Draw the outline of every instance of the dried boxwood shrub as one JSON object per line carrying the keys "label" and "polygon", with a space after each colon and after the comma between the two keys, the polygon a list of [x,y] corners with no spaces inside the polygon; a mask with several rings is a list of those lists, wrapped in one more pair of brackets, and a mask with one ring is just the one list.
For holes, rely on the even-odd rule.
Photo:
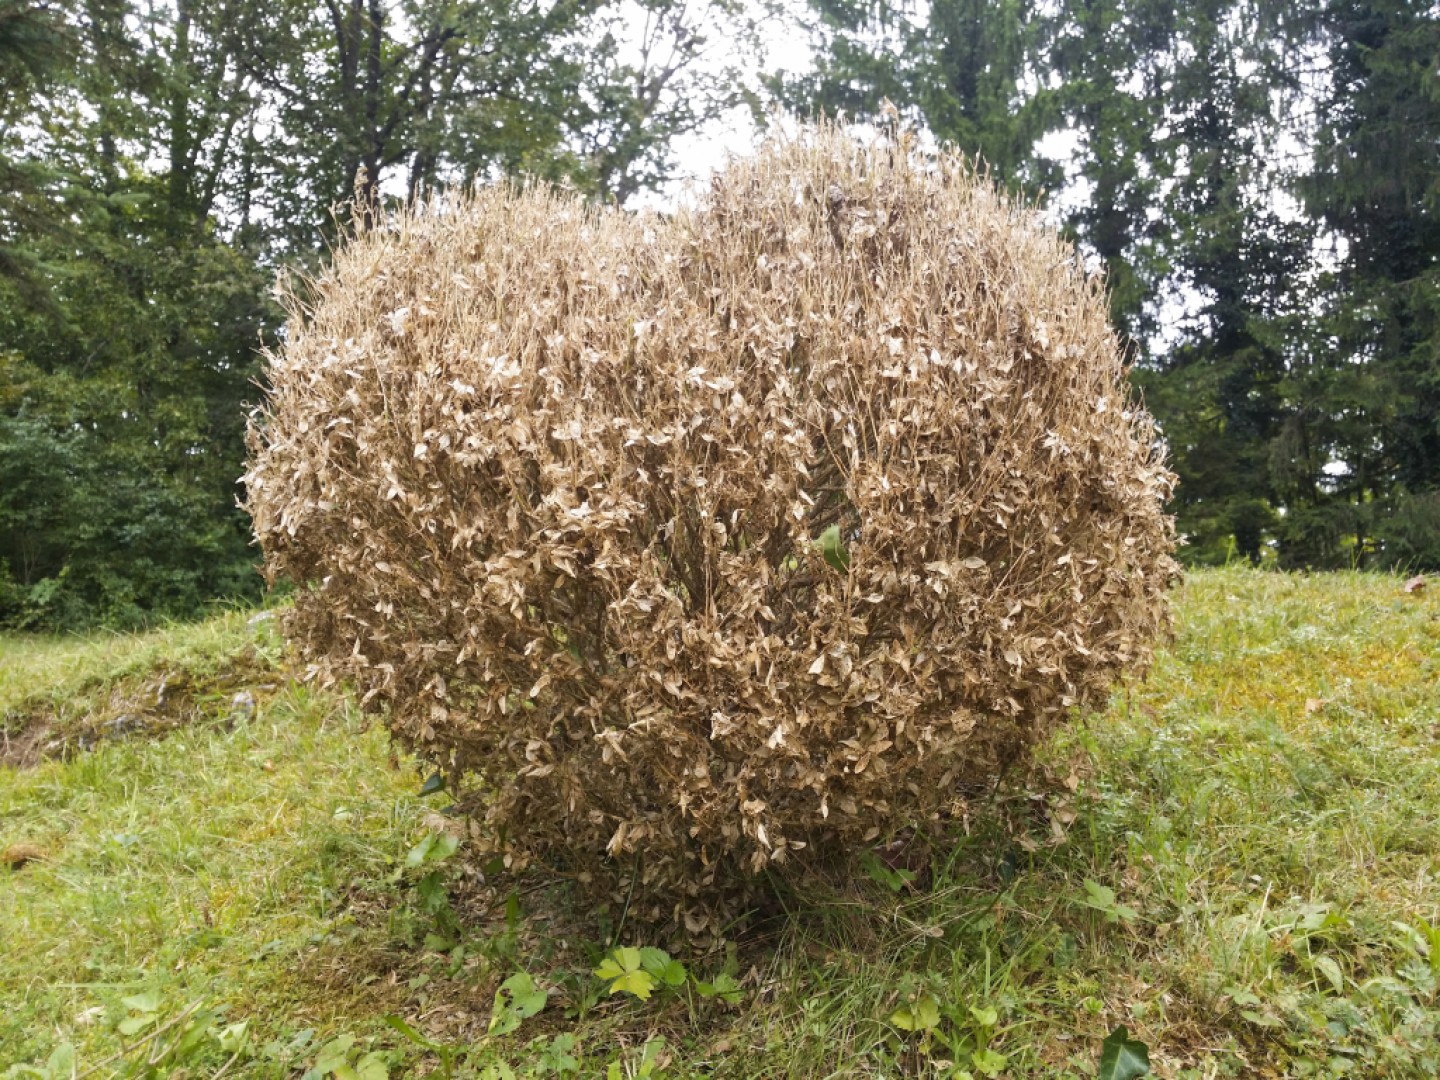
{"label": "dried boxwood shrub", "polygon": [[595,208],[555,191],[494,188],[414,207],[351,239],[291,318],[285,347],[270,359],[271,399],[252,429],[248,503],[270,572],[298,582],[289,633],[324,676],[350,678],[405,743],[469,784],[475,816],[519,858],[542,858],[604,888],[639,880],[638,896],[688,916],[693,934],[743,872],[870,844],[898,829],[939,821],[1074,708],[1099,704],[1120,674],[1144,668],[1167,622],[1173,527],[1162,508],[1173,487],[1148,416],[1132,401],[1102,290],[1066,243],[952,156],[923,156],[898,138],[866,145],[824,126],[771,142],[752,160],[734,161],[696,208],[668,219]]}

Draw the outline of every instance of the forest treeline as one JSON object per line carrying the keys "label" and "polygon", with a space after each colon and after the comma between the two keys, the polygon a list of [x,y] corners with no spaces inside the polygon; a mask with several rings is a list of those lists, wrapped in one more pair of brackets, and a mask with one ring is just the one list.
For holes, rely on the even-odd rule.
{"label": "forest treeline", "polygon": [[[1147,404],[1160,420],[1180,482],[1174,507],[1192,563],[1247,559],[1290,567],[1440,567],[1440,226],[1440,12],[1425,2],[1342,0],[936,0],[901,3],[804,0],[773,9],[737,0],[157,0],[0,0],[0,625],[55,628],[189,615],[215,599],[259,594],[248,522],[236,508],[247,403],[257,400],[258,348],[280,332],[271,288],[278,271],[318,266],[352,191],[389,200],[447,185],[534,175],[624,205],[677,175],[676,141],[741,108],[767,123],[781,110],[877,120],[887,100],[920,129],[983,160],[996,179],[1048,209],[1104,272]],[[777,37],[810,42],[814,65],[802,74],[763,71],[764,43]]]}

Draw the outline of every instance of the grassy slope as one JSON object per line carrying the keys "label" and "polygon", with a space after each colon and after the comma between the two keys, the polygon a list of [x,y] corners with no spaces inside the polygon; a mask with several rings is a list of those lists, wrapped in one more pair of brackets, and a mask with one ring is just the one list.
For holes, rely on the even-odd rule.
{"label": "grassy slope", "polygon": [[[1440,595],[1402,596],[1395,578],[1354,575],[1295,577],[1229,571],[1193,574],[1179,601],[1180,636],[1145,683],[1047,748],[1033,781],[980,807],[923,892],[894,894],[865,878],[826,890],[740,944],[743,999],[735,1008],[669,991],[644,1003],[605,997],[589,972],[603,933],[594,915],[564,911],[548,890],[524,896],[508,921],[474,914],[485,895],[456,879],[453,902],[472,911],[461,933],[439,924],[400,862],[425,828],[415,769],[394,760],[383,732],[363,729],[346,699],[302,688],[275,673],[254,711],[197,693],[202,719],[160,739],[107,740],[88,753],[0,776],[0,845],[34,844],[50,857],[0,874],[0,1062],[41,1062],[57,1045],[73,1042],[82,1072],[197,1005],[157,1039],[102,1065],[96,1075],[142,1075],[144,1060],[217,1008],[213,1029],[157,1064],[155,1074],[289,1076],[316,1064],[323,1041],[344,1034],[394,1076],[423,1074],[439,1064],[379,1021],[394,1012],[462,1051],[454,1073],[562,1075],[554,1037],[576,1034],[580,1075],[638,1075],[645,1040],[663,1035],[660,1076],[943,1076],[947,1064],[1014,1077],[1093,1076],[1101,1038],[1121,1022],[1146,1041],[1159,1076],[1430,1076],[1440,1072],[1440,932],[1440,890]],[[242,653],[252,668],[277,661],[273,630],[232,615],[186,631],[85,643],[0,638],[0,715],[10,723],[48,703],[71,722],[158,666],[211,675]],[[552,990],[549,1007],[505,1038],[485,1038],[496,982],[522,968]],[[941,1007],[938,1028],[924,1041],[889,1022],[898,1006],[928,997]],[[213,1033],[245,1019],[247,1039],[220,1047]],[[723,960],[693,960],[696,975],[713,975]],[[127,1040],[116,1029],[127,1015],[143,1025]]]}
{"label": "grassy slope", "polygon": [[0,722],[37,705],[48,704],[66,712],[87,705],[96,690],[163,669],[209,674],[223,667],[251,644],[262,648],[271,658],[278,654],[279,643],[253,612],[229,611],[200,624],[172,626],[143,634],[99,633],[90,637],[0,634]]}

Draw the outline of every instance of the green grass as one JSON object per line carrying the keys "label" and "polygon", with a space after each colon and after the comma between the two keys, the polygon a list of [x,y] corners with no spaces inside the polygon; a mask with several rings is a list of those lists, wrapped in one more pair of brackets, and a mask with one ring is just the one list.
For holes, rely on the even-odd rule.
{"label": "green grass", "polygon": [[276,640],[263,624],[269,620],[266,614],[232,609],[199,624],[178,624],[140,633],[101,632],[91,635],[45,635],[0,633],[0,716],[15,711],[37,700],[64,701],[100,685],[169,667],[198,671],[215,671],[252,643],[272,653]]}
{"label": "green grass", "polygon": [[[439,1075],[443,1061],[382,1021],[392,1013],[453,1053],[454,1076],[628,1076],[932,1076],[1093,1077],[1104,1037],[1121,1023],[1148,1045],[1154,1074],[1167,1077],[1278,1076],[1428,1077],[1440,1073],[1440,864],[1440,595],[1402,596],[1397,579],[1368,575],[1290,576],[1214,570],[1191,575],[1178,600],[1178,635],[1147,681],[1045,747],[1037,770],[974,808],[967,828],[938,851],[923,889],[895,891],[861,873],[789,901],[791,914],[759,924],[727,955],[682,959],[699,980],[730,970],[740,985],[738,1005],[664,987],[646,1002],[607,989],[591,972],[605,953],[606,917],[566,907],[564,891],[528,878],[514,897],[491,893],[459,859],[404,859],[439,820],[417,793],[421,776],[343,697],[296,685],[281,669],[273,629],[236,615],[136,638],[46,640],[0,637],[0,714],[13,729],[42,715],[62,731],[166,672],[184,672],[196,690],[193,721],[160,736],[104,739],[87,751],[0,775],[0,846],[31,844],[46,856],[0,874],[0,1061],[41,1065],[61,1046],[74,1046],[77,1075],[235,1076],[364,1075]],[[489,1037],[496,986],[522,970],[548,995],[544,1009]],[[253,709],[236,709],[225,673],[237,667],[260,691]],[[906,1032],[904,1008],[928,1030]],[[73,1075],[61,1050],[52,1073]]]}

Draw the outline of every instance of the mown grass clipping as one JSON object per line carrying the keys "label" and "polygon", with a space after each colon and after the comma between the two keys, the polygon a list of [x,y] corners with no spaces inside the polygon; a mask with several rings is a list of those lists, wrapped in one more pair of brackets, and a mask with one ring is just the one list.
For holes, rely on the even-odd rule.
{"label": "mown grass clipping", "polygon": [[546,188],[491,188],[421,203],[351,237],[292,310],[285,348],[269,358],[270,401],[251,427],[247,498],[269,572],[298,584],[288,632],[323,679],[350,679],[404,742],[463,787],[479,830],[517,866],[537,859],[598,891],[633,893],[632,915],[714,935],[756,872],[788,872],[906,831],[933,832],[1073,709],[1101,704],[1117,678],[1144,669],[1168,623],[1174,529],[1163,508],[1173,486],[1150,418],[1131,397],[1101,286],[1053,231],[954,156],[921,154],[902,132],[866,143],[824,124],[775,139],[722,173],[695,208],[664,217],[599,208]]}

